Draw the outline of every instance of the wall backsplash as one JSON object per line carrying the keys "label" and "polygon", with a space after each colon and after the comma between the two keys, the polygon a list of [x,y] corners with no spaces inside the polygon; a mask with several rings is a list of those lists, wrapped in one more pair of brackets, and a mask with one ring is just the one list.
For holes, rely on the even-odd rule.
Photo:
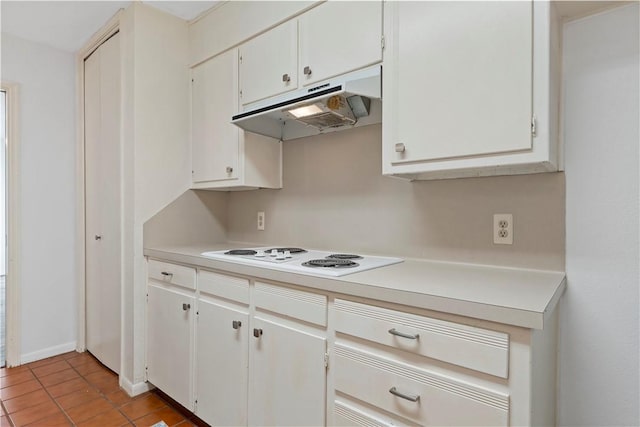
{"label": "wall backsplash", "polygon": [[[374,125],[361,128],[285,142],[283,163],[284,188],[280,190],[262,190],[230,193],[228,199],[227,234],[228,241],[302,246],[311,248],[464,262],[557,270],[564,270],[565,227],[564,174],[556,173],[516,176],[411,182],[381,176],[381,126]],[[493,245],[493,213],[512,213],[514,217],[514,245]],[[266,211],[266,231],[256,230],[256,211]]]}

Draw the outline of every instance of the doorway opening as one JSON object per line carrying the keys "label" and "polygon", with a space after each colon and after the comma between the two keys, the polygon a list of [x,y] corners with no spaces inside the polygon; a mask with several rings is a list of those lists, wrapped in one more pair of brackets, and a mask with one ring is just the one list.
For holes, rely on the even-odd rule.
{"label": "doorway opening", "polygon": [[6,152],[7,130],[7,95],[3,89],[0,93],[0,367],[6,366],[6,317],[6,262],[7,258],[6,229],[6,187],[7,181]]}

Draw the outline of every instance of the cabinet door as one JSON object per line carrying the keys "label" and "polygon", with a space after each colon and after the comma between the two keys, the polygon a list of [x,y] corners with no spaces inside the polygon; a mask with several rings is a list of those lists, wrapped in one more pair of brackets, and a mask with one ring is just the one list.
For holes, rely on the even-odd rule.
{"label": "cabinet door", "polygon": [[[384,33],[389,34],[390,54],[385,57],[384,90],[384,126],[392,130],[384,142],[386,157],[394,164],[514,152],[532,149],[532,2],[394,2],[388,6],[391,13]],[[403,144],[404,150],[395,151],[395,144]]]}
{"label": "cabinet door", "polygon": [[245,105],[266,98],[284,93],[297,88],[297,20],[291,20],[247,42],[240,47],[240,76],[241,102]]}
{"label": "cabinet door", "polygon": [[147,365],[148,381],[187,408],[193,411],[192,380],[193,312],[195,305],[195,299],[190,293],[157,285],[151,282],[148,287],[147,326]]}
{"label": "cabinet door", "polygon": [[[382,1],[329,1],[312,9],[299,17],[300,49],[299,74],[302,85],[307,85],[373,64],[382,61]],[[310,72],[305,73],[306,66]]]}
{"label": "cabinet door", "polygon": [[194,183],[201,182],[223,180],[233,180],[238,178],[239,141],[238,128],[230,123],[232,115],[237,111],[237,50],[232,50],[213,58],[192,69],[192,178]]}
{"label": "cabinet door", "polygon": [[253,318],[250,341],[251,354],[251,381],[249,405],[249,424],[254,426],[275,425],[281,426],[292,425],[325,425],[326,373],[324,358],[326,350],[326,339],[297,329],[260,318]]}
{"label": "cabinet door", "polygon": [[197,415],[211,425],[219,425],[238,426],[247,424],[248,351],[249,313],[236,310],[203,300],[199,300],[197,328],[196,373],[196,394],[198,402]]}

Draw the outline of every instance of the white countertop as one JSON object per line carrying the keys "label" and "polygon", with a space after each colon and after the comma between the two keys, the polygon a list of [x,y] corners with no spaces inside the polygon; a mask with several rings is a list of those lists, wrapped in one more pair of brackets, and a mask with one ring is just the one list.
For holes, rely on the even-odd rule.
{"label": "white countertop", "polygon": [[227,261],[216,260],[202,256],[201,252],[240,248],[237,244],[221,243],[204,245],[146,248],[144,254],[148,257],[187,264],[270,280],[284,282],[316,289],[384,301],[534,329],[543,329],[545,320],[554,309],[566,286],[565,272],[511,268],[416,259],[406,259],[401,263],[336,278],[316,277],[274,270]]}

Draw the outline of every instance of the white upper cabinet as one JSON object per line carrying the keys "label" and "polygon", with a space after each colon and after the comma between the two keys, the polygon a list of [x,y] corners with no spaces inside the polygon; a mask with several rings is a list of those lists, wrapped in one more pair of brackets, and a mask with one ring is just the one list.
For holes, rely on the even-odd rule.
{"label": "white upper cabinet", "polygon": [[383,7],[381,1],[328,1],[302,14],[298,18],[286,22],[248,41],[239,47],[241,57],[240,66],[240,89],[241,109],[245,110],[262,105],[259,101],[378,63],[382,61],[382,15]]}
{"label": "white upper cabinet", "polygon": [[237,111],[237,50],[232,50],[213,58],[194,68],[192,72],[192,177],[194,183],[210,181],[238,179],[238,169],[239,131],[237,127],[229,123],[232,115]]}
{"label": "white upper cabinet", "polygon": [[233,49],[208,60],[192,69],[192,189],[216,189],[221,190],[263,188],[282,188],[281,158],[282,154],[281,142],[275,139],[242,131],[231,123],[231,117],[238,111],[238,51]]}
{"label": "white upper cabinet", "polygon": [[291,20],[251,40],[240,47],[240,96],[242,104],[248,104],[271,96],[278,95],[297,88],[297,21]]}
{"label": "white upper cabinet", "polygon": [[382,58],[382,1],[327,1],[299,17],[300,53],[299,72],[301,87],[380,62]]}
{"label": "white upper cabinet", "polygon": [[481,2],[385,2],[385,28],[386,48],[383,66],[383,174],[419,179],[540,172],[557,170],[555,93],[550,81],[553,70],[553,53],[550,41],[551,25],[551,5],[547,2]]}

